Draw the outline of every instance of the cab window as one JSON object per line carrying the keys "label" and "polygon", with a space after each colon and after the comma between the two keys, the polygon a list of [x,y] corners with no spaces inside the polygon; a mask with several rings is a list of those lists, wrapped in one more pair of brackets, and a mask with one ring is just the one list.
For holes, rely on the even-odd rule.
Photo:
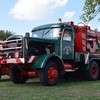
{"label": "cab window", "polygon": [[72,30],[65,30],[63,36],[63,40],[70,41],[72,40]]}

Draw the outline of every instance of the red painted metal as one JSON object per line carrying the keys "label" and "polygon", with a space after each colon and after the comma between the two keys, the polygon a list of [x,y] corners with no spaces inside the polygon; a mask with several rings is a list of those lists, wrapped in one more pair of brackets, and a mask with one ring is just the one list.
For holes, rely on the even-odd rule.
{"label": "red painted metal", "polygon": [[28,71],[27,74],[29,77],[38,77],[39,76],[38,71]]}
{"label": "red painted metal", "polygon": [[72,64],[68,63],[64,63],[64,69],[67,70],[72,69]]}
{"label": "red painted metal", "polygon": [[2,75],[9,75],[9,70],[8,72],[9,68],[1,67]]}
{"label": "red painted metal", "polygon": [[[0,59],[0,64],[14,64],[12,63],[24,64],[25,63],[24,58],[2,58],[4,59]],[[33,63],[40,57],[38,56],[29,56],[25,59],[27,59],[26,62],[27,63]]]}
{"label": "red painted metal", "polygon": [[89,26],[80,26],[74,25],[75,31],[76,31],[75,36],[75,51],[79,52],[83,52],[84,53],[88,51],[89,49],[89,52],[94,53],[96,50],[96,46],[97,48],[96,43],[98,41],[100,41],[100,33],[97,32],[93,30],[91,30]]}
{"label": "red painted metal", "polygon": [[19,70],[16,71],[16,75],[19,79],[23,79],[25,77],[24,73]]}
{"label": "red painted metal", "polygon": [[94,66],[92,69],[92,75],[95,76],[96,76],[97,72],[97,68]]}
{"label": "red painted metal", "polygon": [[81,32],[77,32],[76,34],[75,41],[75,51],[80,52],[86,52],[86,36],[83,32],[83,35]]}
{"label": "red painted metal", "polygon": [[54,68],[53,66],[49,68],[48,73],[48,79],[51,81],[55,80],[58,76],[58,72],[55,67]]}
{"label": "red painted metal", "polygon": [[[7,43],[7,41],[3,42],[5,41],[0,42],[0,46],[6,48],[5,50],[2,50],[1,48],[0,57],[0,65],[2,66],[6,64],[9,64],[10,67],[13,67],[14,64],[20,64],[25,66],[25,64],[30,64],[30,65],[34,63],[39,57],[40,56],[28,56],[26,57],[24,56],[26,52],[25,53],[26,48],[25,50],[24,46],[26,46],[26,38],[23,38],[19,44],[18,40],[11,40],[11,42],[12,43]],[[99,33],[95,31],[91,30],[89,26],[82,26],[74,25],[74,23],[72,22],[67,22],[69,23],[65,23],[74,27],[75,34],[74,43],[75,48],[74,49],[75,51],[73,52],[79,52],[84,53],[85,64],[89,64],[89,56],[87,52],[94,53],[96,51],[97,47],[96,45],[97,43],[100,44],[100,33]],[[22,79],[25,77],[23,76],[35,77],[39,76],[39,72],[35,70],[31,70],[23,71],[20,70],[17,74],[19,78],[20,77]],[[53,66],[51,66],[48,71],[48,79],[51,81],[55,80],[58,76],[58,72],[56,68]],[[13,47],[17,47],[14,50],[15,51],[10,51],[8,52],[13,54],[14,55],[10,58],[11,57],[6,57],[6,52],[7,54],[6,50],[7,48],[5,47],[8,46],[8,48]],[[70,63],[66,63],[68,62],[64,63],[64,68],[65,70],[69,70],[73,69],[73,65]],[[4,67],[0,67],[2,72],[2,75],[9,75],[8,72],[9,69]],[[97,68],[94,66],[92,69],[92,75],[95,76],[96,76],[97,72]],[[22,56],[23,56],[21,59],[19,54],[17,59],[16,57],[15,59],[15,52],[20,52],[18,53],[22,52]],[[21,43],[23,47],[21,48],[19,49],[17,48]],[[92,55],[100,56],[100,54],[94,54]],[[61,31],[59,34],[60,35],[62,35]],[[15,43],[12,42],[13,41],[15,41]]]}

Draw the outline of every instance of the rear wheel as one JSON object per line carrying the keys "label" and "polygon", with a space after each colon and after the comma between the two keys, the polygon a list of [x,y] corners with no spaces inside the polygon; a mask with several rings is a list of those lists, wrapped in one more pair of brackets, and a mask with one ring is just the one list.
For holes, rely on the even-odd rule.
{"label": "rear wheel", "polygon": [[91,81],[96,80],[97,80],[99,76],[99,69],[98,64],[94,61],[93,61],[90,63],[89,70],[88,70],[86,75],[88,80],[93,80]]}
{"label": "rear wheel", "polygon": [[9,71],[9,75],[12,82],[16,84],[22,84],[26,82],[28,78],[24,75],[22,73],[19,69],[15,68],[10,68]]}
{"label": "rear wheel", "polygon": [[40,79],[41,83],[45,86],[51,86],[56,84],[58,80],[59,76],[59,71],[56,63],[51,61],[52,62],[48,62],[45,67],[45,68],[40,70]]}

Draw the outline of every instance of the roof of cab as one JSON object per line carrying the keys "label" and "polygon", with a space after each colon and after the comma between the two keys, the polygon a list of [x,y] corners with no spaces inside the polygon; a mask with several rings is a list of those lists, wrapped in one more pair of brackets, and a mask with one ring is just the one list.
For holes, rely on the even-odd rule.
{"label": "roof of cab", "polygon": [[32,32],[38,30],[42,29],[51,28],[51,27],[54,28],[59,27],[66,26],[70,28],[72,28],[72,26],[70,25],[68,25],[64,23],[53,23],[51,24],[47,24],[39,26],[36,27],[32,29]]}
{"label": "roof of cab", "polygon": [[11,35],[13,36],[9,36],[6,40],[6,41],[12,38],[22,38],[24,36],[20,35]]}

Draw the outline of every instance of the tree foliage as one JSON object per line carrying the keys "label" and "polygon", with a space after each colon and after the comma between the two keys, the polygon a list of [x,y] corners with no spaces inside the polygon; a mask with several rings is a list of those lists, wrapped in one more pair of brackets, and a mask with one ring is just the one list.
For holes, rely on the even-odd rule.
{"label": "tree foliage", "polygon": [[[82,22],[88,23],[90,21],[99,14],[100,14],[100,0],[85,0],[85,4],[83,8],[84,13],[82,14],[80,18],[84,21]],[[100,18],[99,19],[100,21]]]}
{"label": "tree foliage", "polygon": [[14,35],[14,33],[10,31],[6,30],[0,30],[0,40],[4,40],[8,37],[12,35]]}

